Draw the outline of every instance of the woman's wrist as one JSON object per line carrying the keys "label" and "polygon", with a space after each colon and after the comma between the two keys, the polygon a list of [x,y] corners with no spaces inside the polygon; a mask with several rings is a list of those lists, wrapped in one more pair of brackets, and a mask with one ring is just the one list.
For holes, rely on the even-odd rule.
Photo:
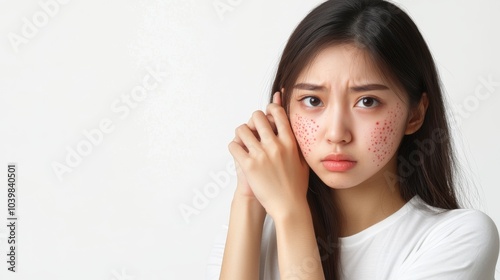
{"label": "woman's wrist", "polygon": [[280,211],[276,211],[277,213],[270,214],[276,226],[288,228],[290,227],[292,228],[298,225],[303,224],[308,225],[312,222],[312,218],[310,209],[308,204],[306,200],[295,203],[292,207],[284,208]]}
{"label": "woman's wrist", "polygon": [[264,208],[258,200],[258,199],[253,196],[250,196],[238,193],[237,189],[234,195],[231,205],[231,207],[232,211],[236,210],[241,213],[242,212],[247,212],[253,214],[252,216],[260,217],[264,218],[266,212]]}
{"label": "woman's wrist", "polygon": [[297,278],[297,268],[304,268],[307,262],[308,269],[306,279],[324,279],[322,265],[314,228],[313,221],[310,209],[307,203],[300,202],[287,211],[283,211],[273,217],[276,229],[277,243],[279,259],[280,273],[285,278],[290,277]]}
{"label": "woman's wrist", "polygon": [[259,275],[259,269],[260,251],[263,227],[266,212],[258,200],[247,193],[241,192],[237,189],[232,200],[231,207],[229,227],[221,270],[220,279],[258,279]]}

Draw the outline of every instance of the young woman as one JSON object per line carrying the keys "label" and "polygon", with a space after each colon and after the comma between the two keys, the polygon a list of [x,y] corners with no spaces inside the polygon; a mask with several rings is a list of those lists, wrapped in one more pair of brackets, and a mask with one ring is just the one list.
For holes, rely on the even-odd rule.
{"label": "young woman", "polygon": [[464,279],[493,279],[499,248],[498,232],[492,220],[482,212],[460,208],[454,185],[454,158],[450,142],[450,134],[436,67],[426,43],[409,16],[392,4],[381,0],[330,0],[318,6],[300,23],[289,39],[280,61],[272,90],[273,94],[266,112],[256,111],[247,123],[238,127],[229,148],[238,168],[238,181],[231,208],[230,220],[220,274],[220,279]]}

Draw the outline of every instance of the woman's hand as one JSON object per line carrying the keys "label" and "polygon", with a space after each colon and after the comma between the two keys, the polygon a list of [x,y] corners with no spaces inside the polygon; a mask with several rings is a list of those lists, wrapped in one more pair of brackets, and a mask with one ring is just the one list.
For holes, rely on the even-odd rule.
{"label": "woman's hand", "polygon": [[[237,177],[237,184],[236,195],[252,199],[252,198],[256,199],[254,194],[238,162],[233,156],[235,162],[235,166]],[[239,145],[248,153],[248,150],[238,135],[236,133],[235,137],[229,146],[234,145],[233,141],[234,142]],[[251,117],[247,124],[248,127],[257,138],[259,137],[254,123]],[[273,119],[271,115],[267,115],[268,120],[274,132],[276,133],[276,127]]]}
{"label": "woman's hand", "polygon": [[273,218],[277,215],[283,213],[291,213],[298,203],[302,206],[307,205],[306,195],[308,184],[308,176],[309,168],[299,151],[298,146],[284,109],[281,105],[279,91],[273,95],[273,103],[269,104],[266,111],[267,115],[260,111],[254,112],[249,123],[239,126],[236,130],[235,140],[229,144],[229,149],[239,167],[238,182],[240,193],[249,196],[254,195]]}
{"label": "woman's hand", "polygon": [[308,260],[313,266],[308,272],[308,279],[324,279],[321,261],[315,236],[313,223],[306,197],[308,185],[309,168],[300,152],[285,111],[281,105],[279,93],[273,95],[273,103],[268,105],[266,112],[256,111],[248,123],[237,128],[235,138],[228,146],[238,168],[238,186],[232,206],[228,234],[221,273],[221,279],[258,279],[260,249],[265,211],[273,218],[276,230],[280,274],[283,278],[296,277],[297,268],[304,265],[304,260]]}

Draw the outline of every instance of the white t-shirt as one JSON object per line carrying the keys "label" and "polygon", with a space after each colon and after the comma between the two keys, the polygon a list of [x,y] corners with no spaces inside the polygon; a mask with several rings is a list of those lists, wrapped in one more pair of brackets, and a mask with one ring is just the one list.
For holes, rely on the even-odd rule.
{"label": "white t-shirt", "polygon": [[[494,279],[496,264],[499,252],[499,238],[497,229],[493,221],[485,214],[477,210],[459,209],[446,211],[428,206],[417,195],[399,210],[382,221],[354,235],[340,239],[342,278],[346,280],[380,279],[387,280],[446,279],[489,280]],[[266,217],[262,239],[260,265],[260,280],[273,280],[280,279],[279,274],[275,225],[270,217]],[[219,279],[225,240],[225,234],[216,243],[208,261],[206,280]],[[307,262],[297,272],[298,280],[307,269]],[[335,246],[331,241],[325,240],[319,246]]]}

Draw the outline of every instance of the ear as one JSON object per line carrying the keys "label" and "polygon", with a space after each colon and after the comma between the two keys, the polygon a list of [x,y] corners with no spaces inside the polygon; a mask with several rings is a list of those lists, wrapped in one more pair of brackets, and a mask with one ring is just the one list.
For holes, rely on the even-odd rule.
{"label": "ear", "polygon": [[422,125],[424,121],[426,112],[429,102],[428,103],[428,98],[425,92],[422,95],[418,105],[410,111],[410,115],[407,124],[405,132],[405,135],[407,135],[415,133]]}

